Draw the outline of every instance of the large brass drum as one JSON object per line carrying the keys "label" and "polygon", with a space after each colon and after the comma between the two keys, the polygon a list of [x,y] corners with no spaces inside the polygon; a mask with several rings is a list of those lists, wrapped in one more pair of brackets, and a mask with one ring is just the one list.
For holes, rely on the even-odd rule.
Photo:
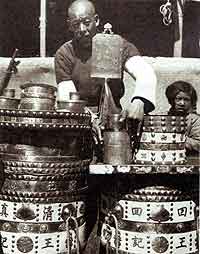
{"label": "large brass drum", "polygon": [[13,253],[18,254],[24,253],[35,254],[56,254],[81,252],[86,243],[86,214],[85,212],[88,188],[87,187],[87,180],[88,168],[90,160],[85,154],[86,149],[84,141],[85,137],[90,133],[90,116],[86,114],[56,112],[54,111],[0,110],[0,153],[2,176],[2,186],[0,194],[0,224],[2,248],[4,254],[9,254]]}
{"label": "large brass drum", "polygon": [[198,184],[193,175],[192,180],[184,181],[185,176],[179,177],[180,182],[182,181],[183,185],[174,180],[174,176],[168,177],[166,175],[160,176],[149,176],[151,175],[138,178],[128,178],[121,181],[119,177],[117,182],[113,188],[114,182],[109,182],[109,187],[104,189],[101,198],[101,242],[102,248],[101,253],[118,253],[141,254],[148,253],[153,254],[160,253],[169,254],[198,253],[197,224],[197,207],[198,197],[194,195],[198,193]]}
{"label": "large brass drum", "polygon": [[[162,165],[166,164],[171,165],[179,164],[183,164],[186,162],[185,145],[185,138],[186,122],[184,117],[180,116],[158,115],[146,115],[141,129],[141,134],[140,139],[136,139],[136,146],[138,145],[136,151],[135,160],[134,160],[136,164]],[[135,138],[133,135],[133,143]]]}

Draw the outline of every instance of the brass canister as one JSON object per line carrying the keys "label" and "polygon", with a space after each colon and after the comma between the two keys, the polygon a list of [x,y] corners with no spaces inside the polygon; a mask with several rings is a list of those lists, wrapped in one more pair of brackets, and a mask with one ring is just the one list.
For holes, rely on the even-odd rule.
{"label": "brass canister", "polygon": [[106,130],[103,135],[104,139],[104,163],[109,164],[117,165],[118,164],[126,164],[131,163],[132,155],[132,151],[131,147],[130,138],[127,131],[126,130],[126,125],[124,121],[123,122],[119,122],[120,114],[112,114],[108,119],[106,126]]}
{"label": "brass canister", "polygon": [[55,106],[55,97],[56,99],[55,93],[57,89],[57,88],[53,86],[48,84],[44,84],[36,83],[35,84],[31,83],[26,83],[21,86],[21,98],[19,107],[20,109],[33,110],[39,111],[40,110],[54,110]]}
{"label": "brass canister", "polygon": [[70,95],[70,100],[66,101],[57,101],[57,111],[68,112],[80,113],[84,113],[85,111],[84,109],[87,103],[88,102],[84,100],[80,100],[80,94],[77,92],[71,92]]}

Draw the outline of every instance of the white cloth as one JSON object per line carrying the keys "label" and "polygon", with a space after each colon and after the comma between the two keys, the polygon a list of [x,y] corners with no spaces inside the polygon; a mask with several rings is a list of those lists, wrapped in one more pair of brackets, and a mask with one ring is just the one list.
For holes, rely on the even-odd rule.
{"label": "white cloth", "polygon": [[129,58],[125,64],[125,69],[136,81],[136,87],[132,98],[139,97],[143,98],[149,101],[155,105],[156,99],[156,92],[157,78],[153,69],[150,64],[149,64],[140,56],[136,56]]}
{"label": "white cloth", "polygon": [[77,91],[74,84],[72,80],[68,80],[70,81],[63,81],[58,84],[57,99],[57,101],[66,101],[70,100],[70,96],[69,98],[70,92],[77,92]]}

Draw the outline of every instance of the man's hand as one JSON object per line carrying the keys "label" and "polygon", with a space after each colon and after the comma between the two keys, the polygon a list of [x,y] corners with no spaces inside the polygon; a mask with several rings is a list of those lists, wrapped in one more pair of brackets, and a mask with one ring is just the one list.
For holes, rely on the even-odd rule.
{"label": "man's hand", "polygon": [[129,103],[126,107],[126,109],[122,110],[120,120],[121,121],[125,120],[127,118],[138,119],[136,120],[142,121],[144,116],[144,102],[142,100],[138,99],[134,99],[132,103]]}

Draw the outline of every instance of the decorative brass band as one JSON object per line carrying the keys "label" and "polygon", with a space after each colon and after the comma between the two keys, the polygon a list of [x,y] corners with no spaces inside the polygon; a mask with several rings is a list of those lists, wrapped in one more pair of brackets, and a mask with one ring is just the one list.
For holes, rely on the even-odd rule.
{"label": "decorative brass band", "polygon": [[27,93],[21,92],[21,98],[42,98],[42,99],[44,98],[55,99],[56,96],[53,94],[47,94],[43,92],[35,93],[25,92]]}
{"label": "decorative brass band", "polygon": [[51,94],[57,91],[57,87],[54,86],[46,83],[35,83],[29,82],[31,83],[26,83],[21,85],[20,88],[26,93],[28,92],[33,93],[37,93],[35,94],[42,92],[43,92],[49,95],[50,94]]}
{"label": "decorative brass band", "polygon": [[27,181],[41,181],[39,182],[46,181],[61,181],[72,180],[76,180],[86,176],[86,174],[82,173],[84,174],[70,174],[62,175],[58,174],[53,176],[53,175],[45,175],[41,176],[39,175],[30,175],[12,174],[7,174],[5,175],[6,179]]}
{"label": "decorative brass band", "polygon": [[[122,230],[141,233],[141,232],[145,233],[146,232],[155,232],[161,234],[169,234],[183,233],[197,230],[197,221],[195,220],[191,222],[171,223],[156,223],[140,222],[128,221],[120,219],[119,221],[118,219],[118,227],[121,231]],[[104,219],[105,215],[103,213],[100,217],[102,222],[104,223]]]}
{"label": "decorative brass band", "polygon": [[186,129],[184,126],[174,126],[176,127],[168,126],[143,126],[143,131],[148,132],[156,132],[171,133],[176,133],[174,132],[180,133],[184,133]]}
{"label": "decorative brass band", "polygon": [[[40,145],[42,146],[20,144],[0,144],[0,152],[2,153],[2,157],[4,153],[11,155],[14,154],[25,156],[57,156],[64,155],[69,157],[68,160],[73,160],[75,159],[74,156],[68,156],[68,154],[61,154],[63,153],[63,149],[62,148],[47,146],[47,144],[43,145],[43,147],[41,144],[43,140],[41,140]],[[78,132],[77,134],[73,136],[73,137],[76,142],[76,139],[79,134]],[[50,135],[49,138],[49,142],[50,144],[51,137]],[[32,137],[29,139],[33,141],[34,137]],[[71,135],[73,134],[71,133],[70,133]],[[54,140],[51,141],[54,142]]]}
{"label": "decorative brass band", "polygon": [[0,112],[0,116],[20,117],[30,118],[34,117],[37,118],[39,118],[38,117],[45,120],[50,119],[72,119],[79,119],[79,118],[83,120],[82,118],[89,120],[91,119],[91,118],[90,114],[86,113],[65,112],[49,111],[37,111],[19,110],[9,110],[1,109]]}
{"label": "decorative brass band", "polygon": [[168,166],[173,165],[171,166],[175,165],[182,166],[184,167],[187,161],[184,159],[179,161],[177,160],[178,161],[173,161],[173,162],[169,160],[163,161],[165,162],[161,161],[157,161],[159,162],[153,161],[144,161],[139,159],[135,159],[134,161],[136,164],[140,164],[144,166],[145,165],[156,165],[154,166],[159,165],[157,166],[164,165],[168,165],[166,166],[170,165]]}
{"label": "decorative brass band", "polygon": [[149,187],[141,189],[132,189],[130,194],[120,194],[116,189],[116,192],[111,191],[111,189],[107,192],[102,192],[102,196],[109,197],[112,201],[112,199],[116,201],[119,200],[141,201],[146,202],[161,202],[161,201],[165,202],[178,201],[182,201],[191,200],[191,195],[190,193],[186,193],[182,191],[170,189],[164,187],[156,186],[152,186],[154,187]]}
{"label": "decorative brass band", "polygon": [[[185,117],[181,116],[177,116],[161,115],[145,115],[142,127],[142,130],[148,132],[153,132],[176,133],[181,133],[185,132],[187,126]],[[129,120],[128,125],[130,130],[133,129],[132,132],[136,134],[134,130],[135,128],[134,124],[132,127],[132,122],[130,121]]]}
{"label": "decorative brass band", "polygon": [[[67,253],[73,254],[82,253],[81,251],[84,247],[86,243],[85,224],[81,225],[83,226],[77,227],[77,231],[69,229],[70,238],[67,240],[67,232],[63,231],[51,233],[22,233],[24,232],[18,233],[13,233],[2,231],[1,237],[4,239],[2,246],[3,253],[6,254],[14,253],[16,254],[23,253],[42,254],[40,253],[47,254],[66,254],[68,249],[66,243],[69,239],[70,252]],[[77,247],[77,241],[78,240],[80,245]],[[77,238],[77,233],[79,233],[79,237]]]}
{"label": "decorative brass band", "polygon": [[167,144],[160,143],[152,144],[154,143],[148,144],[150,143],[141,142],[143,143],[140,143],[139,149],[150,150],[153,152],[154,151],[174,150],[174,151],[178,150],[182,150],[185,149],[185,144],[183,143],[175,143],[177,144],[170,143],[172,144],[167,143]]}
{"label": "decorative brass band", "polygon": [[69,202],[82,201],[86,200],[88,191],[88,190],[87,186],[78,190],[68,191],[64,191],[44,192],[35,193],[25,192],[26,193],[21,192],[11,191],[7,191],[5,190],[0,193],[0,199],[2,200],[14,202],[37,203],[55,203],[61,202],[59,203]]}
{"label": "decorative brass band", "polygon": [[173,143],[174,144],[181,143],[185,143],[185,140],[186,138],[184,133],[174,133],[176,132],[171,133],[155,132],[143,132],[141,136],[140,142],[143,143],[157,144],[158,143],[165,144],[169,144]]}
{"label": "decorative brass band", "polygon": [[91,119],[90,114],[84,113],[57,112],[55,111],[43,111],[21,110],[5,110],[1,109],[0,112],[0,127],[9,128],[16,128],[45,129],[43,128],[52,129],[57,129],[55,128],[64,129],[72,129],[76,130],[81,128],[82,130],[91,128]]}
{"label": "decorative brass band", "polygon": [[143,130],[143,131],[150,132],[162,132],[167,133],[165,132],[172,133],[181,133],[185,132],[187,126],[185,117],[181,116],[177,116],[161,115],[146,115],[145,117],[144,115]]}
{"label": "decorative brass band", "polygon": [[169,150],[167,146],[166,145],[165,150],[157,150],[143,149],[145,150],[139,149],[135,156],[135,162],[138,163],[144,164],[145,163],[154,164],[152,165],[161,164],[183,164],[186,162],[185,149],[181,150]]}
{"label": "decorative brass band", "polygon": [[149,162],[148,165],[135,164],[131,165],[109,165],[103,164],[105,165],[100,165],[90,164],[89,167],[90,174],[115,174],[119,173],[128,174],[137,174],[135,175],[144,174],[150,174],[148,175],[154,174],[158,174],[156,173],[163,174],[167,173],[170,174],[199,174],[199,164],[197,161],[196,165],[149,165]]}
{"label": "decorative brass band", "polygon": [[85,194],[74,196],[76,195],[70,196],[64,195],[60,195],[51,197],[47,197],[47,195],[44,195],[40,197],[24,197],[2,194],[0,194],[0,199],[6,201],[16,202],[31,203],[53,203],[58,202],[62,203],[75,201],[86,200],[86,195],[83,195]]}
{"label": "decorative brass band", "polygon": [[36,156],[22,155],[12,154],[0,153],[1,160],[6,161],[12,161],[28,163],[59,163],[64,164],[62,163],[67,163],[76,159],[79,160],[75,157],[67,156]]}
{"label": "decorative brass band", "polygon": [[[133,194],[143,195],[162,196],[175,197],[180,197],[178,196],[183,195],[183,192],[178,190],[169,188],[164,186],[151,186],[149,187],[138,189],[133,190]],[[126,194],[128,195],[130,195],[127,197],[130,197],[131,194]],[[126,195],[125,194],[125,199],[126,197]],[[185,196],[185,193],[184,194]]]}
{"label": "decorative brass band", "polygon": [[[48,170],[51,172],[50,170],[59,169],[59,170],[63,169],[65,170],[69,170],[69,174],[71,169],[72,171],[73,169],[73,168],[89,166],[90,160],[77,160],[69,161],[66,159],[70,157],[66,156],[60,156],[58,157],[54,157],[53,156],[53,160],[50,160],[50,162],[46,161],[48,162],[21,161],[3,160],[3,163],[5,167],[24,168],[31,168],[31,169],[35,168],[39,170],[40,169]],[[46,158],[51,159],[52,157],[48,157]]]}
{"label": "decorative brass band", "polygon": [[51,197],[66,196],[71,197],[81,194],[85,193],[88,189],[89,188],[85,187],[83,188],[78,190],[72,191],[60,191],[50,192],[46,193],[46,192],[33,193],[29,193],[17,192],[10,190],[6,190],[2,191],[0,195],[10,195],[22,197],[29,198],[34,198]]}
{"label": "decorative brass band", "polygon": [[54,110],[55,108],[55,98],[45,98],[39,97],[41,98],[35,97],[21,97],[20,103],[19,105],[19,109],[34,110],[34,111],[39,110],[37,111],[44,110]]}
{"label": "decorative brass band", "polygon": [[[110,254],[116,254],[116,248],[110,247],[108,247],[109,253]],[[118,254],[133,254],[131,251],[131,253],[127,251],[118,250]],[[105,247],[101,247],[102,254],[106,254],[106,247],[104,246]],[[194,251],[196,252],[191,252],[188,254],[199,254],[199,251]],[[61,254],[66,254],[64,253],[58,253]],[[149,254],[150,254],[150,252],[146,253]],[[143,254],[142,251],[141,254]],[[183,252],[182,254],[184,254]]]}
{"label": "decorative brass band", "polygon": [[155,198],[157,202],[164,201],[162,202],[173,201],[179,201],[190,200],[191,198],[191,196],[190,195],[178,196],[169,195],[171,196],[160,195],[156,195],[148,194],[147,195],[143,194],[144,195],[138,194],[127,194],[126,196],[125,194],[124,200],[128,200],[141,201],[147,201],[152,202],[150,201],[155,201]]}
{"label": "decorative brass band", "polygon": [[[57,232],[57,233],[61,231],[66,231],[66,226],[65,222],[61,221],[62,222],[48,222],[44,223],[38,222],[40,223],[21,222],[1,221],[0,222],[0,229],[1,231],[5,231],[11,233],[22,233],[20,232],[27,233],[52,233]],[[82,216],[78,218],[76,218],[78,225],[78,227],[82,226],[85,222],[85,218],[86,217]]]}
{"label": "decorative brass band", "polygon": [[6,167],[4,168],[4,172],[7,174],[13,174],[14,172],[17,174],[24,174],[39,175],[37,174],[44,175],[57,175],[57,174],[61,175],[72,174],[72,178],[74,175],[75,174],[81,174],[88,173],[88,166],[83,166],[85,167],[76,167],[69,169],[71,168],[58,168],[54,169],[52,168],[48,169],[42,168],[43,169],[39,168],[37,170],[37,168],[13,167]]}
{"label": "decorative brass band", "polygon": [[[118,229],[118,230],[114,227],[112,227],[107,224],[103,224],[101,235],[101,242],[105,247],[106,243],[109,250],[111,248],[116,251],[121,251],[128,254],[133,253],[141,254],[162,253],[170,254],[171,253],[181,253],[185,254],[192,253],[196,253],[198,249],[197,240],[197,230],[185,232],[161,234],[156,232],[135,232]],[[119,235],[116,238],[116,232]],[[119,252],[117,253],[123,253]]]}
{"label": "decorative brass band", "polygon": [[39,124],[27,123],[19,122],[21,123],[15,122],[11,120],[12,121],[0,122],[0,127],[11,128],[22,128],[39,129],[62,129],[90,129],[90,126],[82,124],[82,125],[75,124],[71,125],[69,124],[65,124],[55,123],[57,124],[51,123],[47,124],[45,123]]}
{"label": "decorative brass band", "polygon": [[180,125],[184,126],[186,123],[186,118],[183,116],[164,115],[145,115],[144,118],[144,122],[145,124],[156,125],[156,123],[162,125],[163,125],[164,122],[167,125],[176,126]]}
{"label": "decorative brass band", "polygon": [[54,175],[52,176],[58,175],[62,176],[67,174],[68,175],[69,173],[69,179],[74,176],[74,174],[80,175],[88,173],[90,160],[85,160],[81,161],[77,161],[65,163],[61,163],[35,162],[15,161],[3,161],[4,167],[4,172],[7,174],[36,175]]}
{"label": "decorative brass band", "polygon": [[57,181],[38,181],[22,180],[18,181],[14,180],[10,180],[6,178],[1,189],[2,191],[10,189],[10,190],[20,192],[38,192],[67,191],[71,191],[75,190],[79,188],[85,187],[87,186],[86,181],[86,176],[77,176],[75,177],[71,177],[71,179],[66,179],[62,181],[61,180]]}

